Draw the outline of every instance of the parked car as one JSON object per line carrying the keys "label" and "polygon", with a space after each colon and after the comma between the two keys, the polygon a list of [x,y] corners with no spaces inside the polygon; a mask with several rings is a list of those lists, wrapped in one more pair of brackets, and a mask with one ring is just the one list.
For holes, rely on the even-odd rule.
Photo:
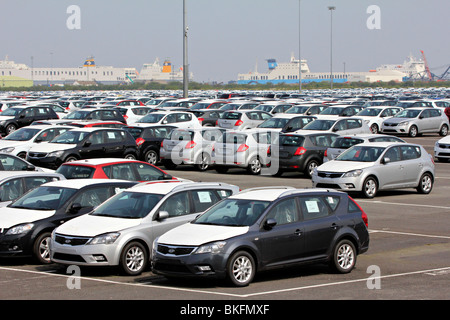
{"label": "parked car", "polygon": [[257,128],[264,129],[277,129],[281,132],[290,132],[298,130],[303,128],[307,124],[312,121],[316,119],[316,117],[312,116],[296,115],[294,114],[278,113],[257,126]]}
{"label": "parked car", "polygon": [[438,161],[443,162],[447,162],[450,158],[450,136],[445,136],[437,141],[434,146],[434,156]]}
{"label": "parked car", "polygon": [[7,135],[16,130],[23,127],[28,126],[34,121],[42,120],[57,119],[59,118],[55,111],[49,107],[29,106],[14,106],[0,113],[0,133],[6,135]]}
{"label": "parked car", "polygon": [[346,150],[354,145],[366,142],[407,142],[399,137],[385,134],[371,134],[349,135],[341,136],[337,137],[327,149],[325,152],[323,162],[326,162],[334,159],[340,154]]}
{"label": "parked car", "polygon": [[295,171],[302,172],[306,177],[310,178],[314,169],[323,163],[323,159],[325,151],[339,136],[338,134],[325,132],[308,132],[310,133],[298,134],[280,134],[271,147],[271,155],[278,159],[278,169],[273,175],[280,176],[287,171]]}
{"label": "parked car", "polygon": [[174,169],[180,165],[193,165],[198,171],[205,171],[210,168],[212,161],[212,154],[215,142],[221,139],[225,129],[211,127],[213,128],[191,129],[176,129],[171,132],[170,137],[163,140],[161,144],[160,153],[160,158],[163,165],[169,170]]}
{"label": "parked car", "polygon": [[137,155],[137,148],[136,141],[129,132],[122,129],[98,127],[94,128],[78,128],[70,130],[58,136],[49,142],[44,144],[40,144],[32,147],[27,154],[27,160],[33,164],[47,168],[56,169],[63,163],[82,159],[111,157],[131,159],[136,159]]}
{"label": "parked car", "polygon": [[155,165],[160,162],[160,152],[161,142],[165,139],[169,137],[172,130],[176,129],[176,126],[160,125],[153,125],[149,124],[148,126],[130,126],[123,128],[127,131],[136,139],[137,149],[137,159],[148,162],[149,163]]}
{"label": "parked car", "polygon": [[401,111],[391,118],[382,122],[381,133],[405,134],[411,137],[415,137],[418,135],[425,133],[439,133],[439,135],[444,136],[448,135],[449,123],[449,119],[440,108],[429,108],[431,107],[415,108],[411,107]]}
{"label": "parked car", "polygon": [[399,107],[391,106],[380,106],[376,107],[368,107],[363,109],[354,116],[362,118],[367,124],[371,128],[372,133],[376,134],[379,133],[383,121],[388,119],[395,115],[403,109]]}
{"label": "parked car", "polygon": [[416,188],[419,193],[427,194],[431,192],[435,177],[435,166],[432,158],[421,145],[394,142],[371,142],[358,144],[350,148],[332,161],[327,162],[318,167],[313,174],[312,179],[313,187],[319,187],[339,189],[348,192],[361,192],[366,198],[373,198],[381,190],[408,188]]}
{"label": "parked car", "polygon": [[[345,193],[331,190],[268,187],[262,188],[248,189],[221,201],[207,210],[193,221],[168,231],[156,239],[153,244],[152,271],[157,274],[169,277],[206,277],[225,278],[236,286],[248,286],[252,281],[256,273],[267,269],[295,264],[328,262],[336,270],[341,273],[350,273],[355,266],[357,255],[365,253],[369,246],[368,220],[367,215],[356,202]],[[339,228],[331,227],[336,224]]]}
{"label": "parked car", "polygon": [[59,135],[74,128],[70,126],[56,125],[35,125],[23,127],[11,133],[4,138],[0,140],[0,152],[10,153],[26,160],[27,151],[33,146],[40,143],[47,142]]}
{"label": "parked car", "polygon": [[215,109],[219,109],[223,106],[229,103],[229,101],[219,100],[203,100],[199,101],[190,107],[189,109],[194,110],[198,110]]}
{"label": "parked car", "polygon": [[159,180],[172,180],[176,179],[159,168],[146,162],[134,160],[111,158],[98,158],[96,159],[90,159],[68,162],[61,165],[56,171],[68,179],[118,179],[141,182]]}
{"label": "parked car", "polygon": [[287,114],[298,114],[311,115],[315,115],[319,114],[327,108],[328,108],[328,105],[322,104],[301,104],[299,105],[295,105],[291,108],[286,111]]}
{"label": "parked car", "polygon": [[204,109],[201,109],[197,110],[193,110],[192,112],[198,119],[198,120],[202,126],[208,126],[206,127],[212,126],[216,126],[216,124],[219,118],[220,118],[224,111],[217,109],[207,109],[209,110]]}
{"label": "parked car", "polygon": [[63,125],[65,125],[82,128],[85,127],[97,127],[118,128],[123,128],[127,125],[122,122],[116,121],[96,120],[79,120],[81,121],[76,121],[64,123]]}
{"label": "parked car", "polygon": [[139,120],[134,124],[135,126],[152,124],[153,125],[171,125],[176,126],[182,128],[200,128],[201,124],[197,118],[192,112],[184,111],[175,111],[163,111],[151,112]]}
{"label": "parked car", "polygon": [[236,110],[234,111],[225,111],[217,121],[217,126],[221,128],[235,130],[245,130],[254,128],[266,120],[273,116],[269,113],[263,111],[251,110],[244,111]]}
{"label": "parked car", "polygon": [[38,167],[27,161],[17,156],[6,153],[4,153],[0,152],[0,171],[40,171],[53,172],[53,170],[45,169],[47,168]]}
{"label": "parked car", "polygon": [[23,171],[19,172],[15,171],[0,171],[0,207],[4,207],[30,190],[31,190],[44,183],[48,182],[61,180],[65,180],[65,177],[61,174],[49,172]]}
{"label": "parked car", "polygon": [[367,125],[362,118],[352,117],[345,117],[341,118],[333,117],[327,117],[323,116],[311,122],[306,125],[301,129],[293,132],[301,134],[306,133],[309,131],[314,131],[331,132],[336,133],[342,135],[371,133],[370,129]]}
{"label": "parked car", "polygon": [[328,117],[326,118],[333,117],[348,117],[353,116],[362,110],[363,108],[362,106],[354,105],[332,105],[334,106],[330,106],[318,114],[316,115],[319,119],[323,116]]}
{"label": "parked car", "polygon": [[64,117],[58,120],[39,120],[41,121],[36,120],[35,124],[65,124],[75,122],[82,120],[108,121],[117,121],[126,124],[126,120],[117,108],[113,107],[109,108],[101,108],[95,107],[93,108],[82,108],[74,111],[68,114]]}
{"label": "parked car", "polygon": [[224,105],[219,109],[223,111],[236,110],[249,110],[253,109],[258,106],[260,102],[245,100],[236,100]]}
{"label": "parked car", "polygon": [[122,189],[129,188],[137,183],[121,180],[83,179],[77,179],[68,184],[66,180],[48,182],[32,190],[0,210],[0,229],[4,232],[0,233],[0,256],[6,257],[27,256],[32,256],[39,262],[44,264],[50,263],[49,244],[52,231],[58,226],[80,215],[88,213],[94,208]]}
{"label": "parked car", "polygon": [[123,116],[126,121],[127,124],[130,125],[135,123],[149,113],[152,109],[142,104],[142,106],[132,105],[125,106],[121,106],[117,107],[117,108]]}
{"label": "parked car", "polygon": [[52,261],[63,264],[93,266],[118,266],[126,275],[137,275],[145,270],[150,259],[153,240],[158,236],[177,226],[187,223],[208,208],[223,199],[240,191],[237,186],[221,183],[178,182],[153,182],[141,184],[123,191],[104,203],[88,214],[72,220],[57,228],[52,235],[50,250]]}
{"label": "parked car", "polygon": [[255,110],[264,111],[274,115],[279,113],[283,113],[293,107],[293,104],[289,103],[279,102],[275,102],[271,103],[267,102],[259,105],[252,110]]}

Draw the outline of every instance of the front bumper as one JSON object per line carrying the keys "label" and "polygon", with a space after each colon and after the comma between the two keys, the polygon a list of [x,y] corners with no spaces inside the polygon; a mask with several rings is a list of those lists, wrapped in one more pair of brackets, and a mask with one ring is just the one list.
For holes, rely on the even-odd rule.
{"label": "front bumper", "polygon": [[356,191],[362,191],[363,180],[361,176],[357,177],[342,177],[343,173],[325,173],[319,172],[321,173],[313,174],[312,179],[312,186],[318,188],[328,188],[347,191],[347,192]]}

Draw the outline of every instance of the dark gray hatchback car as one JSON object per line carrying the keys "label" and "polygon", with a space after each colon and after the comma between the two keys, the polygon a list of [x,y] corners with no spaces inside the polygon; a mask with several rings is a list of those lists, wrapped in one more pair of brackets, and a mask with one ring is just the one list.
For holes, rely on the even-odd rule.
{"label": "dark gray hatchback car", "polygon": [[153,245],[152,260],[153,272],[168,277],[209,276],[220,278],[228,278],[235,286],[245,286],[251,283],[257,271],[286,266],[294,264],[328,262],[338,273],[348,273],[355,267],[357,255],[367,251],[369,247],[368,218],[366,214],[360,206],[344,192],[324,189],[297,189],[289,187],[268,187],[248,189],[221,201],[210,208],[190,223],[174,228],[156,239]]}

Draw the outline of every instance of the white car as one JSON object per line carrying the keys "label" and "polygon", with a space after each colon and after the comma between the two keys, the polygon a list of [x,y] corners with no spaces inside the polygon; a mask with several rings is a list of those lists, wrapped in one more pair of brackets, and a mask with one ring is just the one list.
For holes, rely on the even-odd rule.
{"label": "white car", "polygon": [[298,134],[306,133],[312,130],[313,131],[331,132],[336,133],[340,135],[359,134],[372,133],[369,127],[362,118],[356,117],[333,117],[335,116],[327,117],[323,116],[305,125],[302,129],[293,132]]}
{"label": "white car", "polygon": [[376,106],[370,107],[365,108],[356,114],[355,116],[363,119],[371,129],[372,133],[376,134],[380,131],[383,121],[390,118],[402,110],[404,109],[400,107],[390,106]]}
{"label": "white car", "polygon": [[60,125],[34,125],[32,126],[27,126],[19,129],[11,133],[3,139],[0,140],[0,152],[3,152],[13,154],[25,159],[28,152],[34,145],[41,143],[49,142],[51,140],[55,137],[76,127]]}
{"label": "white car", "polygon": [[118,106],[116,107],[121,113],[127,122],[127,125],[132,125],[149,113],[152,109],[151,107],[145,106],[134,105],[131,105],[127,106]]}
{"label": "white car", "polygon": [[437,160],[441,162],[447,162],[450,158],[450,136],[445,136],[436,142],[434,148],[434,155]]}
{"label": "white car", "polygon": [[151,112],[146,115],[135,123],[136,126],[143,125],[148,126],[148,124],[157,125],[172,125],[176,126],[180,128],[201,128],[202,126],[198,119],[194,114],[190,112],[178,111],[159,111],[155,112]]}

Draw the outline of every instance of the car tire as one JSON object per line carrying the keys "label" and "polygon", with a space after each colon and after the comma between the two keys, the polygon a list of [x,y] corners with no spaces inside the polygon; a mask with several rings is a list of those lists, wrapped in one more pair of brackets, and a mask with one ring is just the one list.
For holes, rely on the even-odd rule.
{"label": "car tire", "polygon": [[440,130],[439,133],[440,136],[447,136],[448,132],[448,126],[444,124],[444,126],[443,124]]}
{"label": "car tire", "polygon": [[22,159],[26,160],[27,153],[25,152],[21,152],[18,154],[16,155]]}
{"label": "car tire", "polygon": [[44,232],[37,237],[33,245],[33,255],[37,262],[43,264],[47,264],[51,263],[49,246],[51,238],[51,233],[49,232]]}
{"label": "car tire", "polygon": [[260,158],[254,157],[249,161],[247,168],[247,172],[253,175],[258,175],[261,173],[262,165],[259,159]]}
{"label": "car tire", "polygon": [[79,160],[77,157],[73,156],[68,156],[65,160],[64,162],[71,162]]}
{"label": "car tire", "polygon": [[428,194],[432,191],[433,185],[433,179],[432,175],[428,173],[424,173],[421,177],[419,183],[419,184],[417,187],[417,191],[422,194]]}
{"label": "car tire", "polygon": [[313,160],[308,161],[308,162],[305,168],[304,173],[308,178],[312,178],[312,176],[314,169],[315,169],[321,164],[318,161],[313,159]]}
{"label": "car tire", "polygon": [[357,254],[354,244],[350,240],[344,239],[338,242],[334,248],[331,263],[332,268],[339,273],[348,273],[352,271],[356,264]]}
{"label": "car tire", "polygon": [[195,165],[194,165],[197,170],[200,171],[205,171],[210,168],[211,163],[210,156],[206,153],[202,153],[198,158]]}
{"label": "car tire", "polygon": [[413,124],[410,128],[408,133],[409,137],[417,137],[418,133],[418,130],[416,126],[414,125]]}
{"label": "car tire", "polygon": [[370,129],[373,134],[377,134],[379,133],[379,129],[377,124],[372,124],[370,128]]}
{"label": "car tire", "polygon": [[159,160],[159,157],[157,151],[153,150],[148,150],[145,154],[145,161],[149,163],[149,164],[156,165],[156,164]]}
{"label": "car tire", "polygon": [[229,169],[228,167],[222,166],[216,166],[215,168],[216,172],[223,174],[227,173]]}
{"label": "car tire", "polygon": [[121,253],[119,264],[120,268],[126,275],[135,276],[140,274],[144,271],[147,266],[148,260],[148,254],[146,249],[144,245],[138,242],[134,241],[127,244],[123,249]]}
{"label": "car tire", "polygon": [[170,160],[164,160],[163,163],[164,167],[168,170],[172,170],[176,168],[178,166]]}
{"label": "car tire", "polygon": [[362,188],[362,192],[365,198],[374,198],[378,190],[378,184],[377,180],[373,177],[367,177],[364,181]]}
{"label": "car tire", "polygon": [[6,135],[8,135],[16,130],[17,130],[17,129],[16,125],[12,124],[8,124],[5,129],[6,133]]}
{"label": "car tire", "polygon": [[136,160],[136,155],[132,153],[129,153],[125,155],[124,158],[124,159],[131,160]]}
{"label": "car tire", "polygon": [[228,261],[227,266],[227,275],[229,279],[233,285],[241,287],[248,286],[252,281],[254,277],[256,272],[256,268],[255,261],[252,255],[246,251],[238,251],[232,255]]}

